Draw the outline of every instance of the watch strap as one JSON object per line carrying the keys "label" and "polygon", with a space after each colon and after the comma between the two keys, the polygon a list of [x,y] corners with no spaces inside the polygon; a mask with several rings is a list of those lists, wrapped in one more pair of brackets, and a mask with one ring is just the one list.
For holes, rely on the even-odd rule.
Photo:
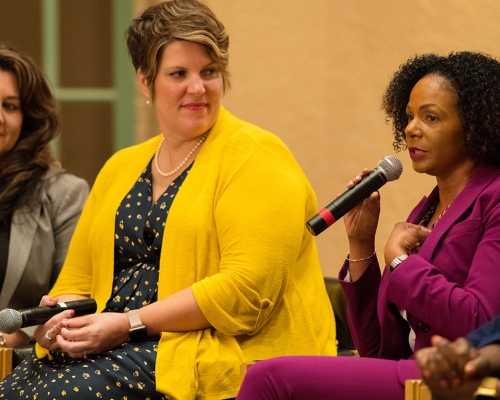
{"label": "watch strap", "polygon": [[129,334],[129,342],[132,343],[144,342],[148,340],[148,336],[146,327],[144,326],[140,317],[137,310],[132,310],[126,313],[129,320],[130,325]]}
{"label": "watch strap", "polygon": [[132,310],[126,313],[126,314],[129,320],[130,326],[130,330],[133,329],[137,328],[144,327],[144,326],[138,312],[138,310]]}

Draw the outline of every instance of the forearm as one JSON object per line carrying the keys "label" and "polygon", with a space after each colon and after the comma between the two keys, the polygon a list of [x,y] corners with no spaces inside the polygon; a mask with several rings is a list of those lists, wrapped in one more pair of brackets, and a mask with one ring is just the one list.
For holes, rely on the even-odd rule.
{"label": "forearm", "polygon": [[63,294],[55,296],[54,296],[58,301],[59,302],[66,302],[71,301],[84,299],[88,299],[89,297],[90,296],[86,296],[74,294]]}
{"label": "forearm", "polygon": [[26,345],[29,343],[30,339],[29,335],[22,331],[23,330],[19,330],[11,334],[3,334],[3,335],[5,342],[5,346],[8,347],[13,347],[17,346]]}
{"label": "forearm", "polygon": [[159,335],[162,331],[189,331],[210,328],[210,324],[202,312],[194,296],[192,289],[189,287],[166,298],[139,309],[139,314],[142,321],[147,330],[149,336]]}
{"label": "forearm", "polygon": [[88,187],[86,182],[70,175],[63,174],[53,187],[49,189],[52,193],[53,203],[53,229],[55,245],[55,250],[54,261],[57,271],[55,271],[56,277],[60,270],[66,257],[68,248],[86,200],[88,196]]}
{"label": "forearm", "polygon": [[374,238],[369,238],[365,241],[355,240],[349,240],[349,252],[348,256],[349,264],[349,271],[351,283],[357,281],[363,274],[372,260],[372,257],[375,257],[375,245]]}

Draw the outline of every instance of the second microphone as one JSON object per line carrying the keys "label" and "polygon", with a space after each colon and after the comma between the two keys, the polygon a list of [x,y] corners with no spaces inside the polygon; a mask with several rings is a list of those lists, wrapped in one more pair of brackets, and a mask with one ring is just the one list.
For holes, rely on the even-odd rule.
{"label": "second microphone", "polygon": [[380,160],[376,168],[375,168],[358,183],[352,188],[347,190],[319,212],[307,222],[306,226],[310,233],[316,236],[322,232],[359,204],[372,193],[380,188],[389,181],[397,180],[402,173],[403,169],[401,161],[395,156],[387,156]]}
{"label": "second microphone", "polygon": [[0,332],[10,334],[23,327],[38,325],[44,323],[57,314],[65,310],[70,309],[75,311],[74,317],[88,314],[95,313],[97,309],[97,305],[94,299],[83,299],[81,300],[77,300],[65,302],[60,302],[54,306],[42,306],[25,309],[19,311],[8,308],[0,311]]}

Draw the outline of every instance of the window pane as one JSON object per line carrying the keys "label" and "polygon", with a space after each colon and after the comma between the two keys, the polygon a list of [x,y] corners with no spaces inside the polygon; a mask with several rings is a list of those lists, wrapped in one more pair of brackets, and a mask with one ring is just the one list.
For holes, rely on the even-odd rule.
{"label": "window pane", "polygon": [[60,55],[61,59],[60,70],[61,87],[112,87],[112,76],[112,4],[111,0],[65,0],[60,2]]}
{"label": "window pane", "polygon": [[110,103],[65,102],[61,105],[63,125],[60,144],[62,157],[61,161],[64,168],[70,172],[84,178],[92,185],[97,174],[107,159],[111,156],[112,152],[113,107]]}
{"label": "window pane", "polygon": [[9,44],[27,53],[41,66],[42,59],[41,54],[41,20],[40,16],[41,10],[41,4],[40,0],[0,0],[0,42]]}

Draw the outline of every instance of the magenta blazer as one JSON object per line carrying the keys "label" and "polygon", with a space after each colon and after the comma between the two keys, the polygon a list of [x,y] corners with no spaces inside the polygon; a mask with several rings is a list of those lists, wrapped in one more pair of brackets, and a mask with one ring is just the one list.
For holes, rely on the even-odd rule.
{"label": "magenta blazer", "polygon": [[[415,350],[430,346],[431,335],[439,334],[451,340],[464,336],[500,313],[500,168],[482,165],[477,167],[463,191],[458,196],[422,245],[418,254],[411,255],[391,273],[386,266],[382,273],[375,257],[361,278],[353,283],[343,281],[349,264],[345,263],[338,275],[347,300],[349,324],[356,347],[361,356],[398,360],[412,358],[413,352],[408,343],[409,323],[416,333]],[[436,187],[429,196],[423,198],[406,220],[417,225],[438,194]],[[399,308],[408,312],[408,323],[400,316]]]}

